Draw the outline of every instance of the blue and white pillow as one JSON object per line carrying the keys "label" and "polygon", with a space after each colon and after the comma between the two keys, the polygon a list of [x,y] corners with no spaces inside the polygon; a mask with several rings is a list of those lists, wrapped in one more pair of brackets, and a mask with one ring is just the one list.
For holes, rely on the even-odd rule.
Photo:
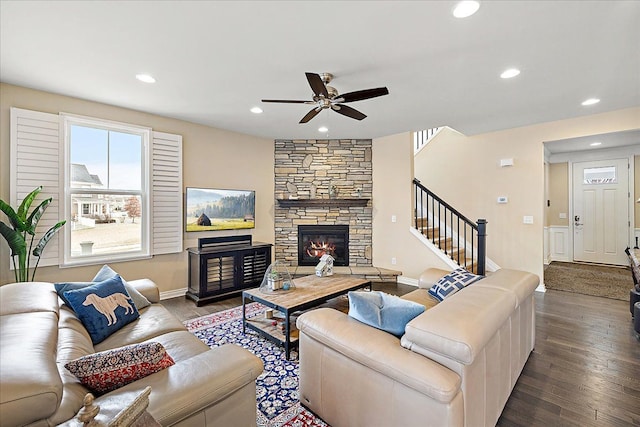
{"label": "blue and white pillow", "polygon": [[63,294],[65,299],[76,314],[91,337],[93,344],[98,344],[109,336],[129,323],[139,318],[139,313],[136,308],[126,290],[119,275],[90,286],[83,287],[79,289],[65,291]]}
{"label": "blue and white pillow", "polygon": [[402,299],[396,296],[387,294],[379,291],[367,292],[352,292],[348,292],[349,304],[349,316],[361,322],[390,333],[398,337],[404,335],[406,324],[414,318],[425,311],[425,306],[415,302]]}
{"label": "blue and white pillow", "polygon": [[472,273],[463,268],[459,268],[439,279],[428,291],[428,293],[438,300],[441,301],[449,297],[465,287],[482,279],[483,277]]}

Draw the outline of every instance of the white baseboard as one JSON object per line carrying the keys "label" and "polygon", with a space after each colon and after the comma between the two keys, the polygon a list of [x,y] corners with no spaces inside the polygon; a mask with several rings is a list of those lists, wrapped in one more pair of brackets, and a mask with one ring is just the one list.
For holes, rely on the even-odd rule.
{"label": "white baseboard", "polygon": [[188,288],[181,288],[183,289],[179,289],[168,291],[160,292],[160,300],[164,300],[179,297],[184,297],[186,293],[187,289]]}

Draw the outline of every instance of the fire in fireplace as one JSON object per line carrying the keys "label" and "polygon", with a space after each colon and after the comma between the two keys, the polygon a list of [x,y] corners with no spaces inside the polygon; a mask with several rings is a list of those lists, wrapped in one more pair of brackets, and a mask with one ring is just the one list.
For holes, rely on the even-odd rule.
{"label": "fire in fireplace", "polygon": [[298,265],[305,266],[316,265],[323,254],[330,254],[334,259],[334,265],[339,266],[349,266],[349,260],[348,242],[349,238],[349,225],[300,225],[298,228]]}

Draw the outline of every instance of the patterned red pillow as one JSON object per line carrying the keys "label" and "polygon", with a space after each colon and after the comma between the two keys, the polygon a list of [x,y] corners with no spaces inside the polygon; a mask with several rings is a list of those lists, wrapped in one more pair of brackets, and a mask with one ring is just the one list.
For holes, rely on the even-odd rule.
{"label": "patterned red pillow", "polygon": [[69,362],[64,366],[73,374],[88,388],[94,393],[105,393],[111,391],[173,365],[174,361],[159,342],[149,342],[121,347],[84,356]]}

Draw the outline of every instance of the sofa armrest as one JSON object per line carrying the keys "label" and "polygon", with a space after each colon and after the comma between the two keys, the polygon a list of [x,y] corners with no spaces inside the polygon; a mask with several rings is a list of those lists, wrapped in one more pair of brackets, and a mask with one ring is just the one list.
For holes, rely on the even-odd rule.
{"label": "sofa armrest", "polygon": [[[226,344],[177,363],[170,367],[127,385],[103,396],[108,397],[118,393],[142,389],[149,385],[152,390],[149,400],[148,412],[162,425],[172,425],[197,413],[221,401],[243,387],[255,381],[263,370],[262,361],[246,349],[232,344]],[[255,411],[255,399],[248,408]],[[100,404],[101,398],[96,399],[96,404]]]}
{"label": "sofa armrest", "polygon": [[399,339],[390,334],[364,324],[339,311],[328,308],[322,308],[303,313],[296,322],[301,335],[305,335],[312,339],[365,366],[426,395],[437,401],[447,403],[454,399],[460,388],[461,380],[456,373],[431,360],[400,346]]}
{"label": "sofa armrest", "polygon": [[429,268],[424,271],[419,278],[418,283],[418,288],[424,288],[428,289],[434,284],[441,278],[446,275],[452,271],[442,269],[434,268]]}
{"label": "sofa armrest", "polygon": [[132,286],[152,303],[160,303],[160,295],[159,290],[156,284],[152,280],[148,279],[138,279],[136,280],[126,281]]}

